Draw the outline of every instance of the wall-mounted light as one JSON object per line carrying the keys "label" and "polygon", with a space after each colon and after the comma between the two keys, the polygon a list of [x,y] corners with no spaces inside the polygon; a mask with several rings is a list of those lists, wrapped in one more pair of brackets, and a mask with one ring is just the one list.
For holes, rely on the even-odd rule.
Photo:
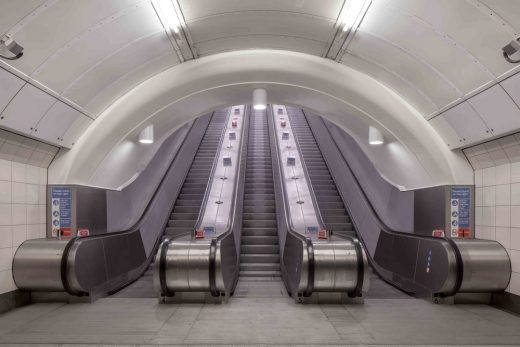
{"label": "wall-mounted light", "polygon": [[368,141],[370,145],[380,145],[384,143],[384,138],[382,133],[376,128],[372,126],[370,126],[369,129],[369,137]]}
{"label": "wall-mounted light", "polygon": [[366,12],[372,0],[346,0],[344,4],[340,14],[338,18],[338,25],[342,26],[342,30],[345,32],[351,29],[355,24]]}
{"label": "wall-mounted light", "polygon": [[177,13],[174,5],[172,0],[153,0],[152,3],[164,27],[172,30],[175,34],[179,34],[181,27],[182,22]]}
{"label": "wall-mounted light", "polygon": [[139,142],[145,144],[152,144],[154,141],[154,129],[153,124],[151,125],[149,125],[142,130],[139,135]]}
{"label": "wall-mounted light", "polygon": [[267,93],[265,89],[255,89],[253,92],[253,108],[256,110],[265,110],[267,107]]}

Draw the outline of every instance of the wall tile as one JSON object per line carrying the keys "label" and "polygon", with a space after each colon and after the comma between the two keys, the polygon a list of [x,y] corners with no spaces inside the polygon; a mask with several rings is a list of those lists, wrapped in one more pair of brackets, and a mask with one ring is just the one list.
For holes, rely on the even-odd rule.
{"label": "wall tile", "polygon": [[510,247],[511,249],[520,250],[520,228],[511,228],[511,238]]}
{"label": "wall tile", "polygon": [[511,165],[511,182],[514,183],[519,183],[520,181],[520,162],[513,162]]}
{"label": "wall tile", "polygon": [[495,225],[498,227],[510,227],[510,217],[511,219],[510,210],[510,206],[496,206],[495,209]]}
{"label": "wall tile", "polygon": [[483,206],[483,188],[476,188],[475,191],[475,206]]}
{"label": "wall tile", "polygon": [[495,231],[495,227],[493,226],[483,226],[482,229],[482,238],[484,239],[491,240],[495,240],[496,238]]}
{"label": "wall tile", "polygon": [[520,273],[520,250],[510,250],[509,252],[510,260],[511,258],[512,271],[518,273]]}
{"label": "wall tile", "polygon": [[27,165],[27,177],[26,182],[32,184],[39,184],[40,178],[40,168],[35,166],[29,165]]}
{"label": "wall tile", "polygon": [[511,206],[511,227],[515,227],[520,228],[520,206]]}
{"label": "wall tile", "polygon": [[11,161],[0,159],[0,180],[11,181]]}
{"label": "wall tile", "polygon": [[514,205],[520,205],[520,183],[515,183],[511,184],[511,204]]}
{"label": "wall tile", "polygon": [[511,183],[511,164],[504,164],[506,165],[501,165],[496,167],[495,175],[495,184],[498,185],[503,184],[507,184]]}
{"label": "wall tile", "polygon": [[510,248],[511,240],[511,229],[509,228],[496,227],[496,241],[498,242],[507,249]]}
{"label": "wall tile", "polygon": [[39,211],[39,219],[38,223],[41,224],[43,223],[44,225],[46,222],[46,205],[38,205]]}
{"label": "wall tile", "polygon": [[40,214],[39,205],[34,204],[32,205],[27,205],[27,215],[26,219],[28,225],[33,224],[39,224],[40,222]]}
{"label": "wall tile", "polygon": [[482,187],[482,170],[475,170],[475,175],[474,173],[475,179],[475,186],[478,187]]}
{"label": "wall tile", "polygon": [[27,204],[38,204],[40,199],[39,197],[39,193],[40,185],[28,184],[26,186],[26,200]]}
{"label": "wall tile", "polygon": [[0,271],[0,293],[3,293],[15,290],[16,288],[12,277],[12,273],[10,269],[5,271]]}
{"label": "wall tile", "polygon": [[13,182],[17,182],[26,183],[27,173],[27,165],[25,164],[20,163],[16,162],[12,162],[12,180]]}
{"label": "wall tile", "polygon": [[484,206],[483,209],[482,222],[482,226],[495,226],[495,207],[493,206]]}
{"label": "wall tile", "polygon": [[[12,277],[11,267],[13,255],[20,244],[28,239],[35,238],[41,238],[46,236],[46,199],[47,167],[58,150],[54,147],[10,133],[0,130],[0,294],[16,289]],[[29,165],[25,164],[29,160],[37,165]],[[8,138],[2,134],[9,134]],[[45,167],[39,167],[44,163]]]}
{"label": "wall tile", "polygon": [[4,249],[0,249],[0,271],[3,271],[12,269],[12,248],[2,248]]}
{"label": "wall tile", "polygon": [[47,227],[45,223],[41,224],[39,224],[39,236],[40,238],[44,238],[46,237],[46,233]]}
{"label": "wall tile", "polygon": [[483,198],[482,202],[483,206],[493,206],[496,204],[495,191],[495,186],[485,186],[483,189]]}
{"label": "wall tile", "polygon": [[11,203],[12,194],[11,187],[11,182],[9,181],[0,181],[0,203]]}
{"label": "wall tile", "polygon": [[39,204],[46,204],[46,186],[44,185],[40,185],[39,188]]}
{"label": "wall tile", "polygon": [[25,204],[13,204],[12,207],[12,225],[19,225],[26,224],[27,222],[27,209]]}
{"label": "wall tile", "polygon": [[27,240],[27,227],[26,223],[21,225],[15,225],[11,228],[13,228],[13,248],[17,248],[20,244],[26,240]]}
{"label": "wall tile", "polygon": [[12,223],[12,205],[10,204],[6,204],[0,203],[0,225],[11,225]]}
{"label": "wall tile", "polygon": [[22,204],[26,203],[26,183],[12,182],[12,203],[18,204]]}
{"label": "wall tile", "polygon": [[496,205],[499,206],[510,205],[511,203],[511,186],[510,184],[506,184],[504,185],[498,185],[497,184],[495,193],[496,199]]}
{"label": "wall tile", "polygon": [[493,166],[494,167],[490,167],[483,169],[483,187],[495,185],[495,167]]}
{"label": "wall tile", "polygon": [[481,226],[482,225],[482,221],[483,207],[477,207],[479,206],[475,207],[475,225],[477,225]]}
{"label": "wall tile", "polygon": [[39,184],[42,185],[46,185],[47,183],[47,169],[45,168],[40,168],[39,177]]}
{"label": "wall tile", "polygon": [[8,225],[9,226],[0,226],[0,248],[12,248],[12,226]]}
{"label": "wall tile", "polygon": [[27,239],[35,239],[40,238],[39,228],[39,224],[28,224],[27,227]]}
{"label": "wall tile", "polygon": [[484,238],[483,229],[484,228],[480,225],[476,225],[475,228],[475,238],[482,239]]}

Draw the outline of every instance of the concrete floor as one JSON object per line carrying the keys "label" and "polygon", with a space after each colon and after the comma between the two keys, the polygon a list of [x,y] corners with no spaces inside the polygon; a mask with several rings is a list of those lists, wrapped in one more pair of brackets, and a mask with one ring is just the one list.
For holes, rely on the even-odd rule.
{"label": "concrete floor", "polygon": [[30,305],[0,316],[0,343],[9,344],[116,344],[193,344],[212,345],[235,344],[360,345],[396,344],[401,345],[483,345],[520,344],[520,317],[505,312],[489,306],[473,305],[433,305],[426,301],[409,297],[375,298],[368,297],[363,305],[297,305],[288,297],[280,281],[264,279],[259,281],[240,281],[234,296],[227,304],[158,304],[156,299],[146,298],[122,298],[112,297],[99,300],[92,304],[83,303],[73,304],[50,303]]}

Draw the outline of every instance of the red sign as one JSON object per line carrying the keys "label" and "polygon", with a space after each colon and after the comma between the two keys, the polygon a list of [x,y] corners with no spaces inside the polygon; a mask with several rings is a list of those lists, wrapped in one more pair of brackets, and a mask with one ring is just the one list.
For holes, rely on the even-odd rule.
{"label": "red sign", "polygon": [[470,229],[468,228],[459,228],[458,231],[458,236],[459,238],[470,237]]}
{"label": "red sign", "polygon": [[90,235],[90,233],[89,229],[78,229],[77,234],[78,237],[85,237]]}
{"label": "red sign", "polygon": [[195,238],[198,239],[203,239],[205,235],[205,233],[203,229],[199,229],[197,230],[196,230],[195,234]]}
{"label": "red sign", "polygon": [[432,231],[432,236],[435,237],[444,237],[445,235],[444,230],[441,229],[437,229]]}
{"label": "red sign", "polygon": [[71,228],[61,228],[61,235],[67,237],[73,236],[72,235],[72,233]]}
{"label": "red sign", "polygon": [[327,239],[328,234],[326,229],[321,229],[318,234],[318,238],[321,239]]}

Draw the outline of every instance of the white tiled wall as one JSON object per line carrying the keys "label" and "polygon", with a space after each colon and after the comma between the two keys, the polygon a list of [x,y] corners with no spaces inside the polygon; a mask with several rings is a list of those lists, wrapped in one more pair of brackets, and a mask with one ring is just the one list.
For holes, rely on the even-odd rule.
{"label": "white tiled wall", "polygon": [[24,240],[45,237],[46,223],[46,198],[47,168],[32,165],[9,160],[0,159],[0,294],[11,291],[16,289],[12,277],[12,258],[18,247]]}
{"label": "white tiled wall", "polygon": [[507,291],[520,296],[520,162],[508,162],[503,164],[484,168],[475,169],[475,226],[475,236],[479,238],[495,240],[501,243],[507,250],[511,259],[513,273],[509,287]]}

